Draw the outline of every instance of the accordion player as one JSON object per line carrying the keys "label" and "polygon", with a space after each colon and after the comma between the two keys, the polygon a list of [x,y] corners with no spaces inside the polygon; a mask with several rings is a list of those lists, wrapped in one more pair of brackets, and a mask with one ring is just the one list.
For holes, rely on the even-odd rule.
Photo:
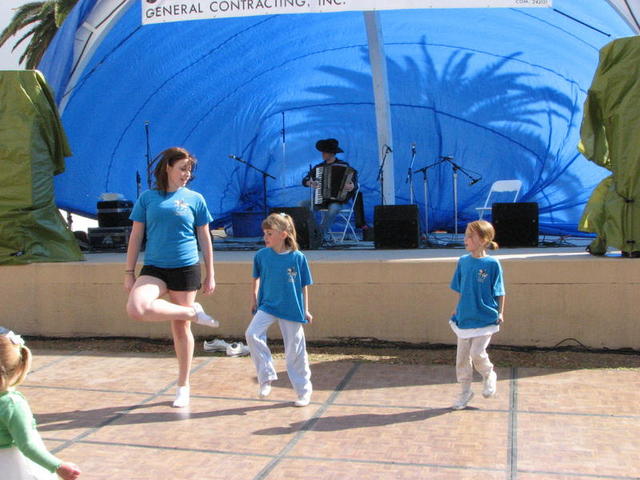
{"label": "accordion player", "polygon": [[323,236],[330,228],[333,221],[344,203],[354,198],[358,188],[357,173],[347,162],[335,156],[343,151],[339,145],[338,140],[331,138],[320,140],[316,144],[316,149],[321,152],[323,161],[310,168],[307,174],[302,180],[302,185],[311,188],[310,197],[299,204],[309,209],[326,209],[327,213],[322,217],[322,221],[319,226]]}

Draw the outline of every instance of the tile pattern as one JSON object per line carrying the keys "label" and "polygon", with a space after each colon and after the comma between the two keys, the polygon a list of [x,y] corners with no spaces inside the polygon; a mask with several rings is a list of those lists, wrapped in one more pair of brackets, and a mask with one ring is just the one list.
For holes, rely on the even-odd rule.
{"label": "tile pattern", "polygon": [[280,376],[269,399],[257,399],[254,369],[249,358],[197,357],[193,365],[191,406],[185,409],[171,408],[176,372],[176,361],[169,356],[137,354],[102,355],[90,352],[35,352],[33,371],[21,389],[30,402],[45,442],[59,457],[80,464],[84,479],[158,479],[162,478],[270,480],[287,479],[514,479],[523,480],[640,479],[640,438],[634,433],[640,431],[640,369],[597,370],[499,369],[498,397],[482,399],[480,382],[474,384],[476,395],[467,410],[455,412],[448,408],[457,390],[454,367],[341,362],[320,362],[312,365],[314,393],[311,405],[305,408],[292,407],[293,394],[282,361],[276,363]]}

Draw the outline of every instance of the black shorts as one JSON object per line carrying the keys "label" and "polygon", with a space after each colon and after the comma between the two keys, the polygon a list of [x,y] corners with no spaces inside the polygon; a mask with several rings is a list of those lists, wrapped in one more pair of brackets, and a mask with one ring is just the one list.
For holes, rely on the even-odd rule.
{"label": "black shorts", "polygon": [[157,278],[165,282],[169,290],[176,291],[198,291],[201,287],[201,265],[198,263],[190,266],[175,268],[162,268],[151,265],[144,265],[140,274]]}

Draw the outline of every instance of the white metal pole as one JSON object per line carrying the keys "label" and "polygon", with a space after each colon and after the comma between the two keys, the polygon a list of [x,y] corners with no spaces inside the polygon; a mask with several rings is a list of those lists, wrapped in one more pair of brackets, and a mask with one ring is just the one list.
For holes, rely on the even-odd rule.
{"label": "white metal pole", "polygon": [[[363,13],[367,32],[369,55],[372,73],[376,118],[378,147],[376,152],[384,152],[385,144],[391,148],[387,155],[383,171],[383,196],[382,200],[383,204],[395,204],[394,156],[393,149],[393,141],[386,58],[379,15],[377,11],[365,11]],[[382,156],[377,161],[382,162]]]}
{"label": "white metal pole", "polygon": [[455,234],[454,240],[457,240],[458,230],[458,195],[457,188],[458,184],[457,180],[458,176],[458,170],[454,165],[453,170],[453,184],[454,206],[454,236]]}

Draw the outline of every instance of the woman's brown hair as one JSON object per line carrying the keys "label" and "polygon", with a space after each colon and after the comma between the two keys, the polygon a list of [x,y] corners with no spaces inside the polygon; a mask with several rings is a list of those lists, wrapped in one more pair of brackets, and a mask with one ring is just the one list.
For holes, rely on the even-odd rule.
{"label": "woman's brown hair", "polygon": [[297,236],[295,226],[292,217],[285,213],[272,213],[263,221],[261,226],[263,230],[269,229],[287,233],[287,237],[285,239],[285,243],[286,247],[292,250],[300,250],[297,241]]}
{"label": "woman's brown hair", "polygon": [[167,167],[172,166],[179,160],[188,159],[191,167],[191,176],[189,182],[195,178],[193,174],[197,164],[197,159],[189,152],[186,149],[178,147],[172,147],[163,151],[154,159],[153,163],[156,163],[154,173],[157,189],[167,193],[168,181]]}

